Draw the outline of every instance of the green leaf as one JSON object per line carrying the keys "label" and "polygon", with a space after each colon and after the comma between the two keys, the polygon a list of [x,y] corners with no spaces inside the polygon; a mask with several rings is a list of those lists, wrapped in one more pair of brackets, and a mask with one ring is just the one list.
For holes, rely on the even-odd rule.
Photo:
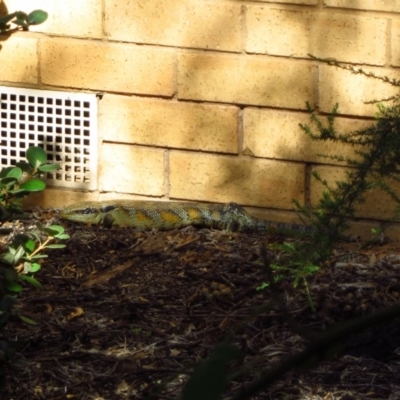
{"label": "green leaf", "polygon": [[4,284],[5,288],[9,291],[16,293],[18,293],[22,291],[22,286],[19,284],[15,282],[5,281]]}
{"label": "green leaf", "polygon": [[40,270],[41,268],[40,264],[36,263],[33,263],[29,261],[25,261],[27,262],[24,262],[24,272],[25,274],[30,273],[34,273]]}
{"label": "green leaf", "polygon": [[294,252],[296,250],[294,245],[293,244],[288,242],[284,242],[283,246],[286,251],[289,252]]}
{"label": "green leaf", "polygon": [[224,391],[228,384],[228,372],[227,368],[230,363],[239,357],[239,351],[237,347],[231,343],[220,343],[214,350],[209,359],[200,362],[194,369],[182,392],[181,400],[220,400]]}
{"label": "green leaf", "polygon": [[25,20],[27,19],[27,15],[26,13],[21,11],[17,11],[16,14],[16,18],[21,20]]}
{"label": "green leaf", "polygon": [[3,274],[4,272],[4,278],[9,281],[14,281],[18,279],[18,273],[14,270],[16,269],[12,268],[8,267],[10,268],[4,268]]}
{"label": "green leaf", "polygon": [[16,252],[14,256],[16,261],[18,262],[21,257],[25,254],[25,250],[23,246],[21,244],[16,250]]}
{"label": "green leaf", "polygon": [[[12,263],[10,264],[15,265],[20,261],[20,260],[23,255],[25,254],[25,250],[23,246],[21,244],[16,250],[10,247],[9,248],[9,253],[11,257],[13,257]],[[5,255],[6,257],[6,254]]]}
{"label": "green leaf", "polygon": [[29,163],[22,161],[23,162],[18,162],[14,165],[17,167],[18,167],[24,172],[28,174],[31,174],[32,172],[32,167]]}
{"label": "green leaf", "polygon": [[38,325],[38,323],[32,319],[25,316],[19,315],[17,316],[24,322],[30,325]]}
{"label": "green leaf", "polygon": [[64,233],[65,229],[63,226],[57,225],[52,225],[48,227],[50,229],[55,231],[59,234],[60,234]]}
{"label": "green leaf", "polygon": [[30,240],[31,240],[29,236],[27,234],[23,233],[20,233],[16,235],[12,243],[14,248],[18,248],[18,246],[23,246]]}
{"label": "green leaf", "polygon": [[70,238],[70,235],[66,234],[58,234],[60,235],[56,235],[55,238],[62,240],[65,240]]}
{"label": "green leaf", "polygon": [[39,229],[43,230],[41,231],[53,237],[64,233],[64,229],[62,226],[56,225],[52,225],[48,227],[42,227]]}
{"label": "green leaf", "polygon": [[8,187],[9,188],[18,183],[18,179],[14,177],[3,177],[5,178],[1,178],[1,182],[4,187]]}
{"label": "green leaf", "polygon": [[22,171],[21,168],[17,167],[6,168],[6,177],[10,177],[15,178],[18,180],[20,179],[22,175]]}
{"label": "green leaf", "polygon": [[34,273],[40,270],[41,268],[40,264],[36,263],[32,263],[31,266],[31,272]]}
{"label": "green leaf", "polygon": [[12,190],[8,190],[8,193],[15,195],[16,197],[20,197],[24,195],[28,195],[30,193],[25,190],[20,188],[18,189]]}
{"label": "green leaf", "polygon": [[42,172],[46,172],[53,171],[57,170],[61,168],[60,164],[54,163],[56,164],[45,164],[38,167],[38,170]]}
{"label": "green leaf", "polygon": [[45,247],[48,249],[59,249],[64,248],[67,246],[64,244],[50,244]]}
{"label": "green leaf", "polygon": [[8,253],[2,254],[0,257],[1,261],[10,265],[13,265],[14,263],[14,256],[10,252]]}
{"label": "green leaf", "polygon": [[27,252],[32,253],[34,250],[36,246],[36,244],[33,240],[29,238],[24,244],[24,246],[27,251]]}
{"label": "green leaf", "polygon": [[27,19],[29,24],[32,25],[37,25],[42,23],[47,20],[48,16],[48,13],[42,10],[34,10],[29,14]]}
{"label": "green leaf", "polygon": [[42,180],[35,178],[33,178],[26,182],[21,185],[21,189],[25,190],[29,192],[41,191],[45,189],[46,185]]}
{"label": "green leaf", "polygon": [[5,23],[0,22],[0,31],[1,33],[4,32],[10,28],[10,25]]}
{"label": "green leaf", "polygon": [[38,243],[40,243],[41,239],[38,233],[34,231],[30,232],[30,235],[33,239],[34,240]]}
{"label": "green leaf", "polygon": [[43,289],[43,287],[41,283],[34,278],[30,276],[26,275],[20,275],[20,279],[23,280],[24,280],[31,284],[38,289]]}
{"label": "green leaf", "polygon": [[19,26],[22,26],[24,28],[28,28],[29,25],[28,24],[24,19],[14,19],[16,20],[11,21],[15,24]]}
{"label": "green leaf", "polygon": [[49,256],[45,254],[37,254],[35,255],[30,257],[30,260],[39,260],[45,258],[46,258]]}
{"label": "green leaf", "polygon": [[30,164],[31,165],[35,168],[37,168],[41,165],[46,163],[47,161],[47,155],[43,148],[42,148],[38,146],[33,146],[28,149],[26,153],[26,157]]}
{"label": "green leaf", "polygon": [[16,15],[17,13],[15,12],[4,16],[0,18],[0,24],[6,24],[12,20]]}
{"label": "green leaf", "polygon": [[258,286],[257,285],[256,290],[259,291],[264,289],[268,287],[269,287],[269,283],[263,282]]}
{"label": "green leaf", "polygon": [[10,170],[14,167],[5,167],[1,169],[0,174],[0,178],[6,177],[9,170]]}

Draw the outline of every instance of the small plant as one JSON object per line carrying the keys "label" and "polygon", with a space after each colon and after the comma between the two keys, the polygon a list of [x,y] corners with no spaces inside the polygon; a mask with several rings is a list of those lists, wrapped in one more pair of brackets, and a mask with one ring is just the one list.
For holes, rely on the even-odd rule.
{"label": "small plant", "polygon": [[69,238],[69,235],[65,233],[63,227],[56,225],[52,225],[48,227],[37,225],[39,231],[26,234],[21,234],[17,235],[9,246],[6,252],[0,255],[0,275],[3,279],[3,291],[7,293],[19,293],[22,289],[21,281],[26,281],[38,288],[42,288],[42,285],[32,275],[40,270],[40,261],[48,256],[42,252],[47,249],[60,249],[65,247],[65,244],[57,243],[51,243],[54,239],[65,240]]}
{"label": "small plant", "polygon": [[[44,227],[38,225],[39,232],[32,232],[26,235],[22,234],[17,235],[4,253],[0,255],[0,332],[4,329],[10,318],[13,315],[17,316],[21,321],[30,325],[37,325],[34,320],[18,313],[13,310],[17,295],[23,290],[22,282],[27,282],[40,290],[43,286],[34,278],[34,274],[41,269],[40,262],[48,256],[42,252],[49,249],[59,249],[65,247],[65,244],[59,243],[49,243],[56,239],[61,240],[69,239],[69,235],[65,234],[63,227],[55,225]],[[10,341],[0,339],[0,387],[5,378],[5,369],[6,365],[11,365],[18,364],[19,360],[15,344]]]}
{"label": "small plant", "polygon": [[10,23],[16,24],[17,28],[15,29],[21,28],[26,31],[29,30],[29,26],[34,25],[38,25],[46,21],[48,17],[48,13],[42,10],[35,10],[28,14],[24,13],[26,12],[19,11],[6,15],[0,18],[0,33],[4,33],[10,30]]}
{"label": "small plant", "polygon": [[21,199],[33,192],[43,191],[47,185],[39,177],[46,172],[54,171],[60,168],[60,164],[49,164],[47,160],[47,153],[40,147],[30,147],[26,153],[27,162],[19,162],[13,167],[5,167],[0,172],[0,221],[5,220],[16,214],[21,213]]}
{"label": "small plant", "polygon": [[[392,186],[393,182],[400,182],[400,93],[387,99],[369,101],[377,104],[378,110],[375,123],[368,127],[346,134],[339,133],[335,126],[335,119],[338,113],[338,105],[336,105],[328,119],[327,123],[323,123],[308,103],[307,107],[311,117],[311,125],[300,125],[301,129],[314,140],[351,145],[354,149],[355,157],[344,157],[340,155],[331,156],[321,155],[334,161],[344,162],[347,166],[346,180],[336,182],[336,184],[332,186],[317,173],[313,171],[313,176],[325,187],[322,196],[315,208],[301,206],[297,204],[299,210],[319,228],[323,236],[324,244],[330,247],[342,237],[342,233],[348,228],[347,222],[348,218],[354,217],[358,205],[364,202],[366,194],[370,191],[378,188],[387,193],[397,205],[393,210],[393,220],[398,220],[400,209],[400,195]],[[377,79],[396,87],[400,87],[400,81],[374,75],[361,69],[346,65],[342,65],[334,61],[311,57],[317,60],[348,71],[355,74],[362,74],[370,78]],[[384,106],[382,102],[392,102],[390,106]]]}
{"label": "small plant", "polygon": [[[396,192],[390,184],[400,182],[400,94],[388,99],[394,102],[389,108],[379,104],[375,124],[367,128],[353,132],[347,135],[338,133],[334,123],[339,107],[335,107],[326,124],[315,114],[313,109],[308,105],[312,126],[301,125],[302,130],[313,139],[324,141],[328,140],[334,143],[347,143],[354,147],[356,156],[348,159],[338,154],[329,158],[347,164],[347,179],[331,185],[314,172],[314,176],[325,188],[318,203],[314,208],[297,204],[298,208],[318,231],[309,242],[287,243],[278,246],[289,258],[278,264],[271,263],[266,255],[266,246],[261,248],[266,278],[256,289],[262,290],[268,287],[274,292],[275,283],[288,276],[294,277],[294,287],[302,281],[305,285],[309,301],[312,307],[311,297],[308,288],[307,277],[316,272],[321,261],[329,256],[334,245],[342,238],[347,226],[347,219],[354,216],[358,205],[363,202],[368,191],[379,188],[387,193],[394,201],[393,220],[397,220],[400,213],[400,194]],[[310,341],[301,352],[289,357],[276,366],[267,371],[257,371],[258,378],[232,396],[232,400],[243,400],[252,398],[257,395],[263,397],[261,392],[289,372],[294,370],[301,371],[315,366],[336,354],[348,337],[377,324],[383,324],[398,317],[400,312],[400,305],[396,304],[373,314],[348,321],[338,323],[317,334],[309,335]],[[221,348],[221,354],[215,353],[206,361],[202,361],[194,370],[182,392],[181,399],[205,398],[218,400],[223,398],[223,389],[231,377],[223,361],[233,361],[229,357],[230,349]],[[317,60],[383,81],[400,88],[400,81],[374,75],[352,67],[342,66],[333,61]],[[241,370],[246,372],[252,368],[245,365]],[[217,360],[213,360],[214,354],[218,354]],[[219,371],[212,370],[214,365]]]}
{"label": "small plant", "polygon": [[[393,213],[392,221],[398,220],[400,212],[400,194],[390,185],[400,182],[400,94],[381,101],[374,100],[370,103],[377,103],[378,110],[375,123],[368,127],[346,134],[338,132],[335,125],[335,120],[338,113],[338,104],[324,123],[308,103],[307,108],[310,114],[311,125],[300,125],[301,129],[313,140],[351,145],[354,149],[355,156],[351,157],[345,157],[339,154],[332,156],[320,155],[333,161],[344,163],[346,167],[346,179],[330,184],[314,171],[312,176],[325,187],[317,204],[313,207],[308,205],[304,206],[295,201],[297,208],[317,230],[311,241],[292,244],[287,243],[283,244],[283,250],[291,255],[288,266],[271,265],[271,270],[274,270],[273,282],[280,279],[278,271],[288,273],[293,276],[295,287],[300,281],[304,282],[310,304],[313,308],[306,279],[310,275],[318,270],[317,265],[330,256],[334,247],[343,237],[348,225],[348,219],[354,217],[359,205],[364,202],[367,193],[378,188],[387,193],[394,201],[395,206]],[[316,59],[337,67],[345,69],[356,74],[363,74],[369,77],[384,81],[396,87],[400,87],[400,81],[382,77],[332,61]],[[258,286],[258,291],[271,284],[271,280]],[[391,101],[392,105],[384,106],[382,101]],[[377,230],[377,234],[381,235],[383,231]]]}
{"label": "small plant", "polygon": [[[274,284],[288,278],[293,280],[293,287],[296,288],[302,283],[306,291],[309,304],[314,312],[314,307],[310,293],[307,278],[312,275],[320,269],[316,262],[319,256],[309,251],[308,244],[296,244],[285,242],[282,244],[273,245],[273,250],[279,250],[288,256],[286,262],[276,263],[271,262],[269,265],[271,272],[271,277]],[[263,290],[271,286],[270,282],[263,282],[255,288],[258,291]]]}
{"label": "small plant", "polygon": [[[65,240],[69,238],[63,227],[56,225],[45,227],[38,225],[36,231],[16,235],[13,240],[3,251],[0,255],[0,332],[4,329],[11,315],[15,314],[22,321],[29,324],[36,324],[34,320],[13,311],[16,297],[23,290],[23,283],[27,282],[39,289],[43,287],[34,276],[41,268],[41,261],[48,256],[43,252],[49,249],[59,249],[66,246],[61,243],[54,243],[55,240]],[[14,219],[22,215],[20,200],[31,193],[44,190],[46,184],[39,178],[43,173],[56,170],[61,167],[57,164],[48,164],[47,155],[41,147],[30,147],[26,154],[27,161],[17,163],[16,166],[3,168],[0,172],[0,223],[7,219]],[[15,344],[5,340],[0,340],[0,381],[4,378],[6,365],[15,362],[16,358]]]}

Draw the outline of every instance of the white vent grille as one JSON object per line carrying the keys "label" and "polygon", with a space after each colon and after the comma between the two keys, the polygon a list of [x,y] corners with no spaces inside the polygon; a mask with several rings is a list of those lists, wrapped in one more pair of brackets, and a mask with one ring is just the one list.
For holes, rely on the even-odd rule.
{"label": "white vent grille", "polygon": [[45,177],[48,184],[56,186],[86,189],[92,190],[97,189],[97,151],[98,147],[97,134],[97,99],[95,94],[88,94],[38,90],[4,87],[0,87],[0,110],[1,114],[0,123],[1,134],[0,153],[0,163],[2,167],[14,165],[17,161],[25,160],[26,150],[31,146],[42,146],[47,153],[49,161],[61,164],[62,169],[54,173],[50,173]]}

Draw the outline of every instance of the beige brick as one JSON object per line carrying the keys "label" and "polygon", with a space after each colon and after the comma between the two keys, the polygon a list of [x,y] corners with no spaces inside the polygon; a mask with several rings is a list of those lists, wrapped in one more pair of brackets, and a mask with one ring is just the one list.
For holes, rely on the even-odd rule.
{"label": "beige brick", "polygon": [[154,198],[135,195],[130,195],[122,193],[116,192],[98,193],[100,192],[89,192],[51,188],[47,188],[42,192],[32,193],[22,201],[23,207],[26,211],[34,207],[53,208],[59,209],[68,205],[84,201],[99,201],[116,199],[139,200],[149,199],[154,200]]}
{"label": "beige brick", "polygon": [[391,34],[391,65],[396,66],[400,66],[400,49],[398,44],[400,43],[400,21],[396,19],[392,19]]}
{"label": "beige brick", "polygon": [[[339,113],[342,114],[366,116],[375,116],[378,107],[374,104],[363,104],[368,101],[383,99],[397,94],[398,89],[379,80],[368,78],[360,74],[354,74],[348,71],[325,65],[319,65],[319,76],[320,110],[323,112],[331,112],[335,104],[339,103]],[[383,69],[363,67],[363,71],[372,72],[380,76],[386,76],[397,79],[400,79],[400,72],[396,70]]]}
{"label": "beige brick", "polygon": [[122,2],[118,0],[106,0],[106,31],[109,39],[136,42],[158,44],[173,46],[224,50],[229,51],[241,51],[241,5],[230,1],[166,0],[135,0]]}
{"label": "beige brick", "polygon": [[316,10],[312,11],[279,9],[272,9],[264,6],[249,6],[247,13],[247,30],[246,51],[251,52],[285,56],[308,57],[308,53],[323,58],[333,58],[344,61],[378,65],[385,65],[387,19],[335,13],[321,13]]}
{"label": "beige brick", "polygon": [[99,196],[99,201],[106,201],[118,199],[124,200],[135,201],[139,200],[140,201],[146,200],[157,201],[166,201],[162,199],[149,196],[136,195],[132,195],[123,193],[113,192],[107,192],[105,193],[100,193]]}
{"label": "beige brick", "polygon": [[34,10],[39,9],[46,11],[48,14],[48,19],[42,24],[35,26],[31,26],[30,30],[36,32],[42,32],[52,34],[83,37],[87,38],[102,37],[102,13],[101,0],[70,0],[66,1],[44,0],[29,0],[29,3],[25,0],[7,0],[7,5],[9,12],[20,10],[28,13]]}
{"label": "beige brick", "polygon": [[[314,141],[300,129],[299,124],[308,125],[312,127],[309,114],[305,113],[249,108],[246,108],[244,112],[244,120],[243,124],[244,136],[243,147],[246,154],[251,154],[256,156],[277,159],[314,162],[323,163],[339,163],[329,158],[320,157],[319,154],[330,156],[354,157],[354,151],[353,147],[343,145],[339,143],[332,145],[331,141],[324,142]],[[335,125],[338,132],[344,134],[370,126],[374,122],[342,118],[336,118]],[[325,124],[327,119],[321,117]]]}
{"label": "beige brick", "polygon": [[132,193],[153,196],[160,196],[164,195],[164,151],[159,149],[152,149],[144,147],[137,147],[128,145],[110,144],[105,143],[102,147],[99,174],[99,183],[101,191],[106,191],[122,193]]}
{"label": "beige brick", "polygon": [[[400,224],[390,224],[386,221],[380,222],[376,220],[358,219],[356,220],[348,219],[349,227],[345,234],[353,238],[359,238],[363,240],[369,240],[373,239],[375,235],[372,229],[377,229],[384,228],[385,235],[392,240],[400,240]],[[304,224],[308,221],[304,218],[302,219],[300,214],[294,211],[288,211],[265,209],[256,208],[258,209],[247,208],[247,210],[250,214],[259,218],[279,222]]]}
{"label": "beige brick", "polygon": [[24,209],[29,209],[33,207],[54,208],[62,208],[68,205],[79,202],[84,201],[94,201],[98,200],[98,194],[91,192],[81,192],[77,191],[67,190],[52,188],[46,188],[43,192],[33,193],[26,198],[22,202]]}
{"label": "beige brick", "polygon": [[245,48],[248,52],[278,55],[290,55],[298,57],[304,57],[311,52],[312,32],[312,23],[318,13],[315,11],[300,11],[281,9],[275,9],[264,6],[248,6],[246,13],[246,24],[247,32]]}
{"label": "beige brick", "polygon": [[[389,195],[378,188],[368,191],[365,198],[365,202],[360,205],[356,205],[357,209],[356,216],[362,218],[385,219],[389,219],[393,217],[396,204],[390,197]],[[347,169],[343,167],[317,166],[313,170],[315,171],[333,187],[335,187],[335,181],[348,181],[345,173]],[[314,177],[311,182],[310,195],[310,200],[313,205],[317,204],[322,192],[325,189]],[[400,196],[400,184],[391,181],[387,183],[390,184],[395,192]]]}
{"label": "beige brick", "polygon": [[257,1],[268,3],[282,3],[286,4],[307,5],[314,5],[318,4],[318,0],[259,0]]}
{"label": "beige brick", "polygon": [[246,211],[250,214],[258,218],[271,221],[289,223],[303,224],[306,222],[305,218],[300,215],[297,211],[279,210],[274,209],[258,208],[246,207]]}
{"label": "beige brick", "polygon": [[180,148],[230,153],[237,153],[238,108],[229,106],[210,105],[171,101],[137,98],[109,95],[105,95],[100,102],[100,117],[99,124],[101,137],[107,141],[131,143],[173,148]]}
{"label": "beige brick", "polygon": [[245,205],[262,206],[276,208],[289,209],[293,208],[292,199],[295,198],[302,202],[304,197],[304,167],[300,164],[267,160],[234,157],[172,151],[170,155],[170,198],[223,202],[233,201]]}
{"label": "beige brick", "polygon": [[293,108],[305,108],[305,101],[313,102],[313,84],[311,63],[271,59],[261,56],[226,55],[218,54],[184,53],[179,56],[178,67],[178,97],[182,99],[193,99],[247,104],[264,105]]}
{"label": "beige brick", "polygon": [[99,38],[103,37],[102,24],[102,0],[68,0],[67,2],[61,1],[47,0],[53,8],[53,10],[41,6],[45,11],[49,10],[49,20],[47,25],[42,25],[45,29],[44,32],[60,35],[75,36],[86,38]]}
{"label": "beige brick", "polygon": [[143,46],[139,46],[124,44],[113,44],[96,41],[86,41],[62,39],[46,39],[40,42],[41,56],[41,75],[43,83],[51,85],[118,92],[131,93],[140,93],[170,96],[174,91],[174,56],[172,50]]}
{"label": "beige brick", "polygon": [[0,69],[0,82],[38,83],[38,67],[37,44],[37,39],[29,37],[22,37],[21,34],[14,34],[6,40],[1,42],[0,57],[1,62]]}
{"label": "beige brick", "polygon": [[324,0],[324,5],[329,7],[348,8],[366,10],[372,10],[392,12],[400,12],[400,5],[398,1],[392,0],[366,0],[362,1],[348,0]]}

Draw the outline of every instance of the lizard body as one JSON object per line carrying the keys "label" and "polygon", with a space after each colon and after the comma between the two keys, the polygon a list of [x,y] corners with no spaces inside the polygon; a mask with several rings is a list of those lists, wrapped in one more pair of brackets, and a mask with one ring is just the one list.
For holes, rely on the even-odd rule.
{"label": "lizard body", "polygon": [[314,228],[304,225],[275,222],[256,218],[247,213],[244,208],[234,203],[223,204],[179,202],[138,201],[122,200],[110,200],[108,201],[88,201],[75,204],[65,207],[60,214],[60,218],[75,222],[90,224],[102,224],[106,226],[120,226],[131,227],[141,230],[149,230],[154,229],[167,230],[185,227],[189,225],[244,232],[273,232],[301,234],[314,234]]}

